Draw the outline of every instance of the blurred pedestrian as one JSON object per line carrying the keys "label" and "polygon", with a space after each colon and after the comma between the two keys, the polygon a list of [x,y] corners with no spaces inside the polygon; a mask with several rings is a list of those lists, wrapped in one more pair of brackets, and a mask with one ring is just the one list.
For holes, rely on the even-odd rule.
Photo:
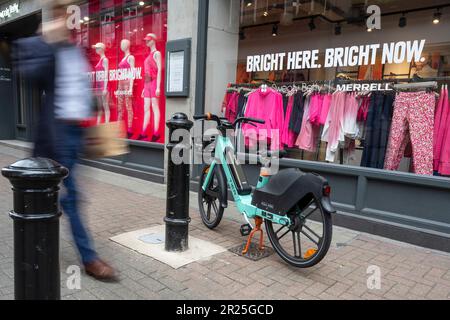
{"label": "blurred pedestrian", "polygon": [[66,22],[67,16],[67,7],[71,1],[63,0],[53,2],[52,6],[53,20],[44,24],[42,29],[44,41],[40,37],[32,40],[19,42],[18,50],[24,52],[31,51],[27,57],[31,58],[33,53],[41,55],[37,50],[45,48],[45,53],[49,56],[43,65],[39,59],[28,62],[35,69],[42,70],[50,66],[44,73],[47,83],[45,91],[47,110],[43,117],[48,126],[45,128],[39,125],[37,135],[43,137],[51,131],[51,135],[44,139],[46,148],[37,140],[34,155],[52,158],[70,170],[70,175],[63,181],[66,191],[65,195],[61,200],[62,209],[69,219],[73,236],[87,274],[99,280],[116,280],[115,270],[105,262],[99,258],[87,229],[84,224],[80,212],[80,203],[75,170],[83,144],[83,121],[91,117],[92,104],[91,87],[88,79],[89,65],[82,50],[70,42],[70,32],[67,28]]}

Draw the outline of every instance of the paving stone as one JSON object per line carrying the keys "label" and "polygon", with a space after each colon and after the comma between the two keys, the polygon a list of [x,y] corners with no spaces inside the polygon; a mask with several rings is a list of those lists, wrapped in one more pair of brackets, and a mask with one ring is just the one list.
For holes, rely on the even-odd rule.
{"label": "paving stone", "polygon": [[[214,299],[246,299],[250,300],[287,299],[309,300],[322,299],[413,299],[450,299],[450,254],[418,247],[342,228],[335,228],[334,243],[324,260],[318,265],[308,269],[298,269],[288,265],[275,254],[258,262],[254,262],[229,252],[224,252],[209,259],[200,261],[175,270],[158,261],[129,250],[110,241],[110,236],[162,224],[165,211],[165,187],[156,184],[95,169],[81,167],[79,181],[82,197],[82,212],[95,240],[100,256],[114,266],[120,274],[120,283],[110,284],[96,281],[82,273],[82,290],[70,290],[66,288],[67,268],[72,265],[80,265],[77,252],[74,246],[67,217],[61,218],[61,282],[63,299],[71,300],[112,299],[178,299],[187,300]],[[244,223],[231,204],[220,226],[212,231],[203,226],[196,207],[196,195],[191,192],[192,201],[190,233],[202,239],[228,247],[237,246],[246,240],[239,235],[239,226]],[[0,216],[0,300],[12,300],[14,295],[13,240],[12,221],[6,213]],[[0,212],[8,212],[12,205],[12,193],[7,179],[0,179]],[[381,290],[368,290],[367,285],[367,268],[373,264],[381,268]],[[17,160],[0,146],[0,168]],[[338,241],[341,245],[336,247]]]}

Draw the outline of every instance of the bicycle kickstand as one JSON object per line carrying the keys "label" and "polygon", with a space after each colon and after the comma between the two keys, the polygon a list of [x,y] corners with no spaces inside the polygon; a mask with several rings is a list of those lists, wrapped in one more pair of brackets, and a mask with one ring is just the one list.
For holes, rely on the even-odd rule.
{"label": "bicycle kickstand", "polygon": [[264,220],[260,217],[256,217],[255,220],[255,227],[251,232],[249,236],[245,247],[242,253],[244,255],[248,253],[251,243],[253,238],[257,232],[260,232],[259,246],[259,250],[264,250],[264,244],[263,231],[261,227]]}

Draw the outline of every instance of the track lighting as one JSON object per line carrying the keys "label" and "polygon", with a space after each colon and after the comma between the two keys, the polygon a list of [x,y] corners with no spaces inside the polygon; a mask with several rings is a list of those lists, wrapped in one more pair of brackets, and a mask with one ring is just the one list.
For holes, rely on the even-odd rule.
{"label": "track lighting", "polygon": [[316,29],[315,21],[314,23],[314,18],[312,18],[309,23],[308,25],[311,32],[312,31]]}
{"label": "track lighting", "polygon": [[440,19],[442,15],[442,14],[439,9],[439,7],[435,13],[434,12],[433,19],[433,24],[438,24],[440,23]]}
{"label": "track lighting", "polygon": [[339,22],[335,27],[335,35],[341,35],[342,31],[342,28]]}
{"label": "track lighting", "polygon": [[403,13],[399,20],[399,27],[402,28],[406,27],[407,23],[407,19],[404,13]]}
{"label": "track lighting", "polygon": [[278,34],[278,25],[276,24],[274,24],[272,30],[272,36],[276,37]]}

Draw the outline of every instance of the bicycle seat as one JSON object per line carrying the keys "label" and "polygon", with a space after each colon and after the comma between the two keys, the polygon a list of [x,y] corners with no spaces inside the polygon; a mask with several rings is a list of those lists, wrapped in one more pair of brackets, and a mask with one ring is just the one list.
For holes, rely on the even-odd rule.
{"label": "bicycle seat", "polygon": [[265,186],[254,191],[253,195],[252,204],[258,208],[264,210],[280,215],[286,215],[296,204],[305,202],[307,204],[314,194],[319,200],[322,196],[323,187],[326,181],[319,176],[311,173],[306,173],[294,168],[281,170],[278,174],[273,176]]}

